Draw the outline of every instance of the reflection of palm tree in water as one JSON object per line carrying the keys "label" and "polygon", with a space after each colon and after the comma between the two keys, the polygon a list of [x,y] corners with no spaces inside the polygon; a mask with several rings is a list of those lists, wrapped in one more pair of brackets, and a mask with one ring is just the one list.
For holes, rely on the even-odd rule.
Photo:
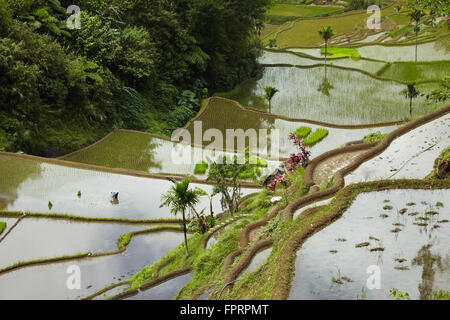
{"label": "reflection of palm tree in water", "polygon": [[442,260],[440,255],[434,254],[431,251],[432,244],[429,244],[422,247],[419,251],[417,255],[412,262],[413,265],[423,265],[422,276],[422,281],[418,287],[420,294],[420,299],[423,300],[427,299],[431,299],[433,295],[433,286],[435,274],[436,270],[433,268],[435,264],[440,271],[444,270]]}
{"label": "reflection of palm tree in water", "polygon": [[327,71],[327,67],[325,64],[325,73],[324,77],[317,90],[327,96],[330,96],[330,90],[334,88],[327,78],[327,74],[326,69]]}

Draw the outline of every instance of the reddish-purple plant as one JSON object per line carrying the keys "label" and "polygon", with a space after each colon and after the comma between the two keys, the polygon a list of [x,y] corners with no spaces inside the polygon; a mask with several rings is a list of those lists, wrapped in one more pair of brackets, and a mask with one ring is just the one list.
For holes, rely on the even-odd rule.
{"label": "reddish-purple plant", "polygon": [[287,185],[291,182],[290,181],[287,177],[286,174],[282,174],[275,177],[274,178],[270,184],[269,183],[268,188],[272,193],[275,192],[276,185],[279,184],[283,186],[284,187],[289,186]]}
{"label": "reddish-purple plant", "polygon": [[295,168],[299,165],[305,166],[308,164],[311,153],[305,146],[303,141],[299,139],[298,139],[296,135],[292,133],[289,134],[289,139],[294,141],[293,142],[294,146],[296,146],[297,150],[297,152],[291,153],[289,158],[287,162],[288,164],[287,170],[290,172],[294,171]]}

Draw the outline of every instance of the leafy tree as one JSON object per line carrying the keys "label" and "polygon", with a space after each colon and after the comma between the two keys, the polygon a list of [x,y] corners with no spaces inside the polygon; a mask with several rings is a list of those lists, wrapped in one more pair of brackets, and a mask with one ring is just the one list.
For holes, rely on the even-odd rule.
{"label": "leafy tree", "polygon": [[199,201],[200,193],[195,190],[189,189],[190,179],[186,177],[183,181],[179,182],[173,179],[169,179],[173,184],[169,191],[161,196],[162,203],[160,207],[164,207],[165,206],[169,207],[172,214],[176,215],[180,213],[182,214],[183,224],[184,237],[185,241],[185,246],[187,257],[190,257],[187,240],[187,236],[186,219],[185,215],[187,210],[194,207]]}
{"label": "leafy tree", "polygon": [[269,104],[269,112],[271,112],[271,101],[274,96],[279,90],[273,87],[269,86],[265,86],[264,89],[265,92],[264,97],[268,102]]}
{"label": "leafy tree", "polygon": [[406,89],[402,91],[402,93],[406,98],[410,100],[410,117],[412,117],[412,100],[417,98],[419,96],[419,92],[417,90],[415,86],[416,84],[413,82],[407,84],[407,88]]}
{"label": "leafy tree", "polygon": [[216,182],[213,189],[213,195],[218,194],[222,195],[221,203],[223,209],[228,208],[231,214],[237,212],[241,194],[241,175],[247,171],[253,169],[251,165],[246,161],[239,161],[237,156],[234,156],[231,161],[224,156],[221,163],[214,162],[211,166],[208,175],[207,180]]}
{"label": "leafy tree", "polygon": [[448,0],[408,0],[408,7],[418,7],[425,8],[429,11],[429,15],[435,18],[438,17],[443,17],[447,16],[450,12],[450,8],[448,2]]}

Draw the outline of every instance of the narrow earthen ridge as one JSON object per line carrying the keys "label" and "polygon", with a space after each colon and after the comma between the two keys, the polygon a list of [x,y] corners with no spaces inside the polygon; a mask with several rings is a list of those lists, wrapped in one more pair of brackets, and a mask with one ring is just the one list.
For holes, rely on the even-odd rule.
{"label": "narrow earthen ridge", "polygon": [[200,288],[186,300],[198,300],[198,299],[202,294],[207,292],[207,291],[213,287],[214,283],[210,283],[206,284]]}
{"label": "narrow earthen ridge", "polygon": [[34,260],[30,261],[22,262],[19,264],[15,264],[1,269],[0,271],[0,275],[4,274],[20,269],[32,266],[42,265],[54,263],[58,263],[70,261],[84,259],[82,258],[87,258],[91,257],[89,252],[85,253],[83,253],[67,256],[58,257],[42,260]]}
{"label": "narrow earthen ridge", "polygon": [[242,254],[243,250],[244,251],[243,249],[239,249],[235,251],[234,251],[227,256],[224,261],[220,275],[221,278],[226,273],[228,269],[233,263],[236,257],[237,257]]}
{"label": "narrow earthen ridge", "polygon": [[275,281],[276,285],[272,297],[273,300],[287,299],[289,296],[294,271],[292,267],[295,263],[296,253],[303,243],[313,234],[319,231],[343,215],[350,206],[359,193],[366,192],[379,191],[393,189],[445,189],[450,188],[450,179],[438,181],[428,180],[388,180],[367,182],[355,184],[346,187],[340,191],[332,208],[326,214],[322,216],[293,236],[280,251],[276,262],[279,267],[275,276]]}
{"label": "narrow earthen ridge", "polygon": [[[307,69],[311,69],[324,66],[337,69],[351,71],[360,73],[377,80],[387,82],[394,82],[400,84],[407,84],[407,81],[400,80],[396,79],[382,77],[368,71],[356,68],[337,65],[331,64],[320,63],[320,64],[305,65],[283,64],[263,64],[264,67],[269,68],[288,68]],[[405,121],[397,121],[393,124],[399,123],[403,123]]]}
{"label": "narrow earthen ridge", "polygon": [[222,224],[213,230],[213,232],[209,232],[207,235],[202,238],[201,243],[201,247],[204,249],[206,249],[207,244],[210,238],[219,231],[221,230],[230,224],[236,221],[241,218],[242,218],[242,216],[238,216],[233,220]]}
{"label": "narrow earthen ridge", "polygon": [[[270,239],[264,239],[257,242],[245,251],[244,255],[239,261],[228,273],[225,278],[223,283],[229,283],[236,280],[243,270],[249,266],[254,256],[262,250],[272,246],[274,240]],[[232,288],[232,285],[227,287],[223,293]]]}
{"label": "narrow earthen ridge", "polygon": [[193,267],[187,267],[189,268],[180,269],[169,273],[163,276],[156,279],[150,281],[140,286],[139,290],[137,289],[133,289],[125,291],[114,296],[109,299],[112,300],[120,300],[128,298],[137,295],[140,291],[144,291],[154,287],[174,278],[187,274],[193,271]]}
{"label": "narrow earthen ridge", "polygon": [[[61,220],[76,222],[98,223],[111,224],[120,224],[133,225],[137,224],[141,225],[166,224],[181,224],[183,219],[155,219],[151,220],[141,219],[115,218],[89,217],[77,216],[65,214],[57,213],[39,213],[33,212],[11,211],[6,211],[0,210],[0,217],[18,217],[38,219]],[[186,221],[190,222],[190,219],[186,219]]]}
{"label": "narrow earthen ridge", "polygon": [[167,274],[155,279],[145,283],[139,287],[139,290],[144,291],[154,287],[174,278],[190,273],[193,271],[193,267],[187,267],[187,268],[176,270],[172,272],[167,273]]}
{"label": "narrow earthen ridge", "polygon": [[[46,158],[25,154],[20,154],[8,152],[0,152],[0,155],[11,156],[37,161],[69,167],[73,167],[74,168],[92,170],[110,173],[119,174],[144,178],[156,179],[163,180],[167,180],[168,177],[163,176],[156,174],[146,173],[135,170],[126,169],[118,168],[110,168],[101,166],[69,161],[65,160]],[[261,185],[255,183],[245,182],[241,182],[241,186],[245,188],[253,188],[260,189]],[[196,183],[201,184],[212,185],[216,184],[212,181],[202,180],[201,179],[191,178],[191,183]],[[170,177],[180,181],[185,178],[176,176],[174,177]]]}
{"label": "narrow earthen ridge", "polygon": [[125,247],[113,251],[109,251],[94,253],[89,252],[72,255],[67,255],[58,257],[25,261],[14,264],[1,269],[0,270],[0,275],[18,270],[24,268],[39,265],[44,265],[63,262],[71,261],[76,260],[80,260],[110,256],[121,254],[127,250],[129,245],[134,237],[139,235],[162,232],[173,232],[182,233],[183,231],[181,228],[177,229],[173,227],[154,227],[156,228],[139,230],[130,232],[131,234],[130,241],[123,246]]}
{"label": "narrow earthen ridge", "polygon": [[[284,206],[278,206],[273,208],[269,213],[266,218],[263,219],[250,224],[241,230],[239,237],[240,245],[239,249],[229,254],[224,261],[220,276],[222,276],[226,273],[229,266],[233,264],[234,260],[237,256],[241,255],[249,244],[250,232],[254,229],[265,225],[272,219],[282,210],[286,207]],[[246,263],[250,263],[253,256],[250,256]]]}
{"label": "narrow earthen ridge", "polygon": [[123,300],[129,298],[133,296],[135,296],[140,292],[136,289],[132,289],[134,290],[128,290],[118,294],[114,296],[109,298],[109,300]]}
{"label": "narrow earthen ridge", "polygon": [[123,282],[116,283],[108,286],[90,295],[80,299],[81,300],[91,300],[106,292],[115,288],[123,285],[130,284],[130,282],[128,281],[121,281]]}
{"label": "narrow earthen ridge", "polygon": [[17,220],[8,230],[0,239],[0,244],[11,232],[19,223],[24,217],[23,215],[21,216],[19,216]]}
{"label": "narrow earthen ridge", "polygon": [[313,180],[313,175],[314,171],[319,164],[324,161],[339,154],[356,151],[369,149],[377,145],[378,141],[373,143],[361,144],[343,147],[334,149],[323,153],[317,157],[310,161],[310,162],[306,168],[304,174],[304,182],[307,187],[310,187],[316,184]]}

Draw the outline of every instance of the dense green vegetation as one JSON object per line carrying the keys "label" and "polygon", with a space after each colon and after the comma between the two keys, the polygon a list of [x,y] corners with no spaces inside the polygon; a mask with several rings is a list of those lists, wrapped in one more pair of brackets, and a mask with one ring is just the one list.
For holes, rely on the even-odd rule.
{"label": "dense green vegetation", "polygon": [[168,134],[167,128],[181,126],[199,110],[201,99],[211,90],[230,88],[240,81],[254,74],[257,66],[255,58],[259,55],[258,31],[261,27],[269,0],[258,0],[247,2],[236,0],[218,0],[155,1],[83,0],[76,3],[81,9],[81,29],[69,29],[66,24],[69,15],[65,11],[72,2],[64,0],[42,1],[0,0],[0,105],[0,150],[17,151],[51,156],[72,151],[99,138],[115,127],[130,128]]}

